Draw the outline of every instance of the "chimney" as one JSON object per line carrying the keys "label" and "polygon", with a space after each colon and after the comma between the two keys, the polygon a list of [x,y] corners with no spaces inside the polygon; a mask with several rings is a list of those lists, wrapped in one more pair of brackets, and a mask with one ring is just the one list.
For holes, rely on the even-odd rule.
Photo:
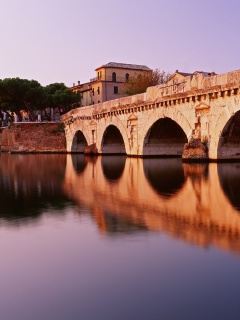
{"label": "chimney", "polygon": [[80,85],[80,81],[78,81],[78,85]]}

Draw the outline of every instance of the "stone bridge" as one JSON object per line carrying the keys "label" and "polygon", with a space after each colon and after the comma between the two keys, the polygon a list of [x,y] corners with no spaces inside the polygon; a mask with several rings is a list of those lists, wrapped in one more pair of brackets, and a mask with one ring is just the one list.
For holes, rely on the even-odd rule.
{"label": "stone bridge", "polygon": [[93,145],[97,154],[120,154],[124,153],[130,156],[182,156],[183,146],[192,138],[198,138],[208,146],[208,153],[209,159],[240,159],[240,90],[240,70],[224,74],[209,76],[199,75],[185,77],[182,91],[168,95],[167,84],[148,88],[146,93],[105,102],[100,104],[74,109],[61,117],[65,125],[65,130],[68,152],[83,152],[87,146]]}

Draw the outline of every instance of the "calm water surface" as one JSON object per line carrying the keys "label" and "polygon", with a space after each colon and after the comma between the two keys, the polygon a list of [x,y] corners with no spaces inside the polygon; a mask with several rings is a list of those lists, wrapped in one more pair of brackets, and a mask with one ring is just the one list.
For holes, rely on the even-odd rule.
{"label": "calm water surface", "polygon": [[0,287],[0,320],[71,320],[80,319],[85,320],[178,319],[240,319],[240,164],[229,163],[215,164],[182,164],[180,159],[133,159],[122,157],[109,157],[88,158],[81,155],[22,155],[0,154]]}

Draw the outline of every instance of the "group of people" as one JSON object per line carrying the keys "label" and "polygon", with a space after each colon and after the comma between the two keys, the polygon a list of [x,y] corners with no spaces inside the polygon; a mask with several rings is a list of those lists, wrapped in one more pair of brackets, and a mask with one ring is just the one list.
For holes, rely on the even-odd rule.
{"label": "group of people", "polygon": [[8,111],[4,109],[0,111],[0,127],[9,127],[11,126],[13,122],[17,122],[22,121],[22,122],[35,121],[39,122],[46,121],[60,121],[60,117],[62,110],[62,109],[59,110],[58,108],[54,109],[52,109],[48,107],[44,110],[34,110],[32,115],[31,118],[29,112],[25,111],[24,110],[20,111],[21,115],[21,118],[19,119],[16,113]]}
{"label": "group of people", "polygon": [[6,127],[6,126],[10,127],[13,121],[14,114],[12,113],[10,114],[4,111],[1,111],[2,117],[0,117],[0,126],[2,127]]}

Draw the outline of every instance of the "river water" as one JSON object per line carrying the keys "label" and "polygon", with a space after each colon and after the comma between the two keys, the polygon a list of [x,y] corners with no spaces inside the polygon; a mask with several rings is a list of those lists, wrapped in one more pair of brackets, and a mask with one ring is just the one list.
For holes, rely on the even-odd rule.
{"label": "river water", "polygon": [[0,320],[95,320],[161,319],[165,320],[180,319],[240,319],[240,163],[182,164],[181,159],[138,159],[113,156],[90,158],[79,155],[22,155],[0,154],[0,257]]}

